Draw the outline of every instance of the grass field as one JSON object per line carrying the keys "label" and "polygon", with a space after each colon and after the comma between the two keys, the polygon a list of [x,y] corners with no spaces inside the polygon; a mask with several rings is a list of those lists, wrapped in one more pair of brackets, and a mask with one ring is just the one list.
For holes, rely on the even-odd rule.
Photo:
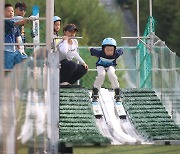
{"label": "grass field", "polygon": [[73,154],[180,154],[180,146],[178,145],[122,145],[120,146],[115,146],[97,147],[77,147],[73,148]]}

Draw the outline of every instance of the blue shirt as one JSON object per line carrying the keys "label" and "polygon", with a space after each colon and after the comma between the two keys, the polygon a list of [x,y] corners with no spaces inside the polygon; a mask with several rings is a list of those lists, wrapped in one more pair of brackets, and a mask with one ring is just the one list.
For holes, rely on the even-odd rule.
{"label": "blue shirt", "polygon": [[91,48],[90,51],[92,56],[94,56],[98,57],[98,61],[96,62],[96,66],[102,66],[104,67],[115,66],[117,65],[116,61],[119,56],[123,54],[123,50],[121,49],[119,49],[115,50],[115,51],[114,55],[110,56],[107,56],[104,51],[95,49],[93,48]]}
{"label": "blue shirt", "polygon": [[[19,35],[20,37],[20,31],[18,27],[14,25],[14,22],[10,20],[5,20],[5,43],[16,43],[16,39]],[[15,46],[16,45],[5,45],[5,51],[14,52],[16,51]]]}
{"label": "blue shirt", "polygon": [[[26,42],[26,38],[25,33],[24,25],[18,25],[17,27],[19,28],[22,40],[23,44],[24,43]],[[21,16],[14,16],[12,21],[15,22],[15,23],[23,20],[23,17]]]}

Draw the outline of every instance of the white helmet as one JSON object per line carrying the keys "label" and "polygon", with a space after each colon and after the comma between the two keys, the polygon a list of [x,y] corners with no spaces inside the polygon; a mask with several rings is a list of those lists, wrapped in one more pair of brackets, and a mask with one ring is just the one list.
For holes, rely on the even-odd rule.
{"label": "white helmet", "polygon": [[54,16],[53,19],[54,22],[59,21],[61,21],[61,18],[57,16]]}

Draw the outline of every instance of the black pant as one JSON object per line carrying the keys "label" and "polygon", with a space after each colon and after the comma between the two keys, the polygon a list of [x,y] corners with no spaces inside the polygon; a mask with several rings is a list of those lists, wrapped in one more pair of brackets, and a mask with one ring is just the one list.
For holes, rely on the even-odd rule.
{"label": "black pant", "polygon": [[87,73],[87,69],[84,69],[86,68],[82,65],[78,64],[75,62],[71,60],[70,60],[65,59],[60,62],[61,63],[60,74],[60,83],[64,82],[68,82],[68,83],[72,84],[76,82],[78,80],[84,75]]}

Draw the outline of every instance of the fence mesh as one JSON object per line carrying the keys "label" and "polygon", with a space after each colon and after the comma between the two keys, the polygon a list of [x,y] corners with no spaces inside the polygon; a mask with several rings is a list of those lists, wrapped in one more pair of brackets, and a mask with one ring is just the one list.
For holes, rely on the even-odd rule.
{"label": "fence mesh", "polygon": [[[136,47],[116,47],[119,48],[123,48],[124,50],[124,51],[123,55],[119,57],[117,61],[116,74],[118,78],[120,85],[121,88],[132,88],[136,87],[136,49],[137,51]],[[89,51],[86,49],[89,47],[80,47],[79,50],[81,57],[85,60],[89,67],[89,70],[87,74],[81,79],[80,80],[80,84],[84,87],[92,89],[95,78],[97,74],[96,69],[96,65],[97,57],[91,56]],[[108,88],[112,88],[111,85],[111,84],[107,76],[106,77],[103,86],[103,87]],[[99,47],[94,47],[97,48],[101,48]]]}
{"label": "fence mesh", "polygon": [[[151,70],[152,66],[151,61],[151,54],[147,47],[141,42],[138,46],[139,50],[140,65],[139,70],[140,68],[140,87],[143,88],[152,88],[152,74]],[[142,36],[146,37],[150,36],[151,31],[152,32],[155,32],[155,26],[156,22],[154,18],[153,17],[149,17],[149,18],[144,31],[144,35]],[[148,46],[149,44],[150,43],[148,39],[142,39]]]}
{"label": "fence mesh", "polygon": [[[10,153],[45,153],[49,151],[48,143],[51,139],[50,125],[52,121],[47,117],[51,117],[46,112],[50,110],[48,104],[50,98],[47,96],[50,96],[48,89],[48,80],[47,55],[47,50],[43,47],[45,47],[46,37],[46,22],[45,11],[46,1],[41,2],[32,0],[26,0],[27,9],[26,13],[24,17],[16,16],[10,18],[6,15],[3,19],[5,24],[4,33],[3,37],[4,43],[0,42],[0,45],[4,45],[5,52],[14,53],[19,50],[19,47],[23,47],[25,52],[28,56],[22,61],[18,64],[14,65],[12,69],[4,69],[3,65],[4,73],[3,87],[0,87],[0,152],[5,154]],[[40,13],[39,18],[38,16],[33,19],[28,17],[33,15],[34,6],[38,7],[36,6],[38,5]],[[17,1],[6,0],[5,3],[11,4],[15,11],[15,4]],[[19,27],[18,22],[22,22],[26,22]],[[1,19],[3,16],[1,13]],[[20,41],[18,40],[20,35]]]}

